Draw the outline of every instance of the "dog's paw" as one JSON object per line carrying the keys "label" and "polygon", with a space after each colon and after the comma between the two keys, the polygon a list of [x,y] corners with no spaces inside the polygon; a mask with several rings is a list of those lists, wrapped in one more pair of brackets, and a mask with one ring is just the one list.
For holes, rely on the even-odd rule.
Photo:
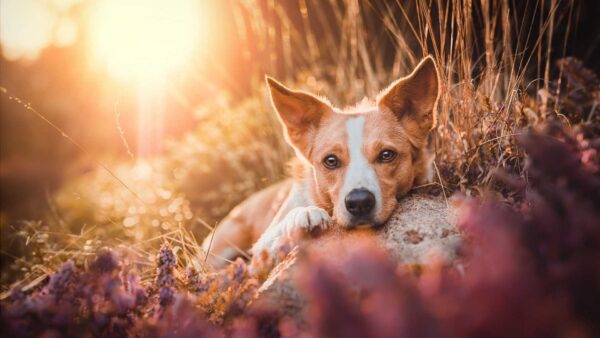
{"label": "dog's paw", "polygon": [[297,207],[291,210],[282,221],[282,230],[286,236],[290,237],[296,233],[300,229],[310,232],[316,229],[324,230],[328,228],[331,218],[325,210],[315,206],[310,206],[306,207]]}
{"label": "dog's paw", "polygon": [[277,251],[278,247],[282,245],[286,239],[294,240],[298,233],[306,232],[313,233],[313,230],[324,230],[329,227],[331,218],[325,210],[314,206],[307,207],[297,207],[289,211],[285,217],[276,224],[269,227],[266,232],[262,234],[251,250],[253,254],[257,254],[265,250],[273,254]]}

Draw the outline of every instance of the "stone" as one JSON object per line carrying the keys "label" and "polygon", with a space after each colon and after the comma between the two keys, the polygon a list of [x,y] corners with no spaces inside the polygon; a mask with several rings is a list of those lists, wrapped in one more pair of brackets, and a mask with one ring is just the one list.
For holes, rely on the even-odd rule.
{"label": "stone", "polygon": [[433,196],[421,193],[413,193],[403,198],[386,224],[378,230],[368,229],[349,231],[334,227],[329,231],[316,238],[307,240],[301,245],[290,252],[285,259],[276,266],[259,289],[253,306],[264,306],[276,310],[279,314],[293,318],[298,323],[304,322],[303,310],[307,302],[295,285],[298,261],[304,251],[310,251],[311,255],[329,255],[333,252],[337,253],[344,252],[344,247],[351,247],[366,239],[376,241],[377,245],[384,248],[398,264],[423,266],[431,263],[451,265],[457,258],[457,249],[461,242],[461,236],[456,227],[456,214],[454,209],[449,205],[444,197]]}
{"label": "stone", "polygon": [[456,228],[456,214],[454,209],[447,203],[443,196],[439,197],[423,194],[412,194],[403,199],[387,223],[376,235],[383,245],[397,262],[403,264],[414,264],[427,265],[433,257],[440,259],[448,265],[456,259],[456,250],[461,241],[461,237]]}

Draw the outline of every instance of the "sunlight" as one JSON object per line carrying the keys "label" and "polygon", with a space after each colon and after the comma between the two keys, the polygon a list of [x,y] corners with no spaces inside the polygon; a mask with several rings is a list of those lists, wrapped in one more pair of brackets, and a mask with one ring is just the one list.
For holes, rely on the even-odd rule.
{"label": "sunlight", "polygon": [[118,0],[102,0],[92,6],[89,24],[90,42],[93,53],[98,62],[106,66],[110,74],[119,79],[160,79],[185,65],[193,55],[200,41],[201,29],[201,9],[197,1],[189,0],[182,0],[167,2],[156,0],[122,1]]}
{"label": "sunlight", "polygon": [[204,42],[201,35],[207,33],[207,19],[202,17],[203,12],[199,1],[189,0],[180,0],[168,2],[157,0],[134,0],[130,1],[112,0],[102,0],[91,7],[88,30],[91,50],[97,65],[103,67],[116,79],[133,81],[138,90],[137,115],[137,143],[136,152],[138,156],[143,157],[160,154],[163,148],[164,136],[165,95],[169,76],[178,71],[182,71],[198,54],[198,46]]}

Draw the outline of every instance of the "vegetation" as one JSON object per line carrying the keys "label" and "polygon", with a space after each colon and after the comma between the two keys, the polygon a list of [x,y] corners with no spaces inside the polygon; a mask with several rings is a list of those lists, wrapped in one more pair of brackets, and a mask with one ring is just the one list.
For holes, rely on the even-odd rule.
{"label": "vegetation", "polygon": [[[600,83],[597,76],[580,61],[565,55],[578,9],[576,2],[554,0],[519,3],[500,1],[416,1],[411,3],[342,1],[300,1],[297,7],[274,3],[235,1],[230,4],[240,44],[239,62],[250,64],[243,79],[225,76],[218,81],[234,84],[193,111],[199,122],[195,130],[170,143],[164,155],[150,159],[104,161],[97,170],[69,179],[49,198],[51,207],[40,221],[2,220],[2,331],[20,336],[191,336],[428,336],[435,337],[494,336],[598,336],[600,281],[596,263],[600,258],[599,172],[600,127],[597,107],[600,102]],[[346,279],[339,278],[331,261],[302,261],[301,291],[309,298],[307,327],[299,327],[287,318],[279,318],[269,309],[247,307],[277,257],[254,257],[249,263],[239,259],[223,271],[212,271],[198,243],[231,208],[251,193],[285,177],[285,163],[291,156],[266,98],[262,78],[265,72],[280,76],[293,86],[326,95],[335,105],[354,104],[365,96],[372,97],[394,79],[408,73],[423,55],[433,55],[442,73],[442,93],[432,140],[436,151],[434,193],[462,195],[460,228],[471,244],[464,248],[465,274],[452,267],[431,266],[417,277],[411,269],[395,265],[383,253],[367,244],[339,257]],[[359,298],[352,292],[357,285],[364,291]],[[282,248],[279,256],[284,256],[290,248]]]}

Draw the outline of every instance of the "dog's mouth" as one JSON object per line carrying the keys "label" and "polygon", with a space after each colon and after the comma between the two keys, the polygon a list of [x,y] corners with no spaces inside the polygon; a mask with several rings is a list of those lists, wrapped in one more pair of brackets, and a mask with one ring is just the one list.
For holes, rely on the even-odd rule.
{"label": "dog's mouth", "polygon": [[374,219],[369,218],[367,219],[360,219],[352,220],[346,227],[348,230],[359,229],[373,228],[374,229],[380,228],[383,224],[384,223],[379,223],[374,220]]}

